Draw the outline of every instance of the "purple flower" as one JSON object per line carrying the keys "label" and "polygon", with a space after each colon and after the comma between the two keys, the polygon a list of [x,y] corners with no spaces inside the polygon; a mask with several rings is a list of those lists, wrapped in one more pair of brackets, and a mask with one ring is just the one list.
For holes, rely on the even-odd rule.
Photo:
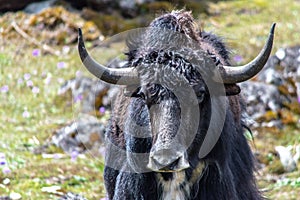
{"label": "purple flower", "polygon": [[61,159],[62,157],[62,155],[60,154],[54,154],[53,158],[56,159]]}
{"label": "purple flower", "polygon": [[57,69],[61,69],[66,68],[65,62],[58,62],[57,65]]}
{"label": "purple flower", "polygon": [[36,57],[39,56],[40,56],[40,49],[35,49],[32,51],[32,55]]}
{"label": "purple flower", "polygon": [[298,98],[298,102],[300,105],[300,95]]}
{"label": "purple flower", "polygon": [[82,76],[82,72],[79,70],[77,71],[76,72],[76,77],[81,77]]}
{"label": "purple flower", "polygon": [[239,55],[235,55],[233,58],[233,60],[237,63],[241,63],[243,61],[243,57]]}
{"label": "purple flower", "polygon": [[65,82],[66,81],[62,78],[58,78],[57,80],[59,84],[60,83],[61,84]]}
{"label": "purple flower", "polygon": [[25,110],[22,114],[23,117],[25,118],[29,118],[30,117],[30,113],[29,112]]}
{"label": "purple flower", "polygon": [[5,85],[0,88],[1,93],[7,93],[9,90],[9,86],[7,85]]}
{"label": "purple flower", "polygon": [[77,158],[79,154],[78,151],[74,150],[73,152],[72,150],[70,157],[71,155],[71,161],[74,161],[72,162],[76,161]]}
{"label": "purple flower", "polygon": [[35,85],[32,89],[32,91],[34,94],[38,94],[40,91],[41,90],[37,87]]}
{"label": "purple flower", "polygon": [[24,79],[27,80],[29,80],[31,78],[31,74],[29,73],[25,73],[24,75]]}
{"label": "purple flower", "polygon": [[5,158],[0,158],[0,165],[2,165],[2,166],[7,164],[7,162]]}
{"label": "purple flower", "polygon": [[47,77],[47,72],[45,71],[44,70],[41,74],[42,79],[43,78]]}
{"label": "purple flower", "polygon": [[2,170],[2,171],[4,174],[8,174],[11,173],[11,169],[7,166],[4,166]]}
{"label": "purple flower", "polygon": [[33,82],[30,80],[28,80],[26,84],[27,84],[27,87],[32,87],[33,86]]}
{"label": "purple flower", "polygon": [[102,114],[104,114],[106,110],[105,107],[102,106],[99,108],[99,112]]}
{"label": "purple flower", "polygon": [[83,97],[83,96],[84,95],[80,94],[76,96],[74,100],[75,103],[82,101]]}
{"label": "purple flower", "polygon": [[5,158],[5,154],[1,152],[0,153],[0,158]]}
{"label": "purple flower", "polygon": [[19,78],[17,82],[19,84],[23,84],[23,82],[24,82],[22,78]]}
{"label": "purple flower", "polygon": [[47,76],[45,80],[44,81],[45,84],[48,85],[50,84],[51,80],[51,76]]}
{"label": "purple flower", "polygon": [[70,47],[68,46],[63,46],[62,50],[63,54],[68,54],[70,51]]}

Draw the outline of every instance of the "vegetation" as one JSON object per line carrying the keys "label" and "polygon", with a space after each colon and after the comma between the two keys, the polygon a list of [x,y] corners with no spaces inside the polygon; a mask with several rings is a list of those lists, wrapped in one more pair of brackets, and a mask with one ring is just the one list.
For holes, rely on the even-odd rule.
{"label": "vegetation", "polygon": [[[87,154],[76,157],[64,154],[61,150],[53,147],[46,150],[46,154],[35,154],[33,150],[44,144],[52,135],[53,131],[74,119],[74,112],[72,106],[67,105],[65,99],[57,98],[57,92],[59,88],[65,81],[74,77],[79,73],[89,74],[82,68],[75,44],[70,40],[60,40],[58,47],[50,43],[51,48],[64,52],[57,56],[50,53],[37,44],[34,44],[16,32],[11,25],[12,19],[18,22],[26,23],[26,15],[21,12],[17,13],[7,13],[0,17],[0,140],[0,197],[19,194],[25,199],[57,199],[59,194],[69,191],[80,194],[89,199],[98,199],[105,196],[102,174],[103,170],[103,158]],[[274,51],[281,47],[293,46],[299,43],[300,33],[299,28],[300,2],[291,0],[281,1],[256,0],[252,1],[228,1],[215,4],[209,4],[209,14],[194,13],[199,23],[207,30],[222,36],[229,45],[234,50],[232,54],[241,56],[242,62],[246,62],[254,57],[263,45],[272,23],[277,22]],[[300,145],[299,126],[293,125],[280,130],[268,129],[262,129],[254,132],[255,138],[253,148],[267,166],[258,171],[259,186],[265,191],[265,195],[272,199],[297,199],[300,192],[300,178],[298,172],[288,173],[280,173],[275,169],[277,157],[273,148],[277,145]],[[110,55],[106,53],[101,56],[101,60],[107,60]],[[97,52],[107,52],[107,48],[101,51],[97,48]],[[43,35],[39,35],[38,40],[43,40]],[[29,34],[30,26],[26,30]],[[132,28],[131,22],[128,28]],[[93,43],[89,43],[90,48]],[[51,186],[60,186],[56,188]]]}

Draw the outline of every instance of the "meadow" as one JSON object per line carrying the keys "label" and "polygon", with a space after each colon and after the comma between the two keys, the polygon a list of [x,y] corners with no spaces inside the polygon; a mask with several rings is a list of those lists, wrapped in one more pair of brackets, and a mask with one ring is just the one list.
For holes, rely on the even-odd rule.
{"label": "meadow", "polygon": [[[67,105],[64,98],[59,98],[57,92],[64,82],[81,74],[92,77],[83,67],[79,58],[75,41],[65,40],[67,36],[63,36],[58,44],[47,43],[51,50],[43,47],[44,42],[35,42],[23,36],[11,26],[13,22],[20,24],[26,22],[28,16],[21,12],[7,13],[0,16],[0,170],[0,198],[6,196],[20,196],[24,199],[56,199],[62,194],[69,191],[82,195],[88,199],[99,199],[105,197],[105,192],[102,175],[104,166],[103,158],[93,156],[88,153],[76,157],[63,153],[61,149],[54,147],[47,148],[43,154],[35,153],[35,149],[40,147],[51,137],[55,130],[74,119],[74,106]],[[193,13],[198,23],[206,30],[220,35],[232,50],[232,56],[237,55],[242,58],[241,63],[245,63],[255,56],[264,43],[272,23],[277,22],[273,55],[279,48],[300,45],[300,2],[291,0],[279,1],[256,0],[252,1],[227,1],[209,5],[209,14],[203,14]],[[300,180],[299,171],[288,173],[277,173],[273,171],[277,159],[273,149],[277,145],[300,145],[299,125],[286,125],[283,129],[261,129],[255,130],[255,145],[253,149],[266,159],[268,164],[257,173],[258,183],[265,195],[271,199],[299,199],[300,191]],[[94,57],[98,57],[101,62],[107,61],[115,50],[96,48]],[[36,32],[34,36],[36,41],[48,41]],[[92,51],[92,38],[88,44],[88,48]],[[57,49],[60,53],[54,53]],[[300,116],[292,116],[298,119]]]}

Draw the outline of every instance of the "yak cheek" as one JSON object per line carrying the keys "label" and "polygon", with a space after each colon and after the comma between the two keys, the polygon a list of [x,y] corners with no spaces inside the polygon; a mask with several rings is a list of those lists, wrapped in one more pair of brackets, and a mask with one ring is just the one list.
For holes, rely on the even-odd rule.
{"label": "yak cheek", "polygon": [[150,114],[151,126],[153,137],[153,145],[151,149],[148,166],[151,170],[156,171],[164,172],[175,171],[179,171],[189,167],[189,164],[187,160],[186,150],[178,138],[177,135],[179,129],[181,118],[181,111],[180,106],[177,100],[172,98],[162,101],[158,104],[152,105],[150,108]]}

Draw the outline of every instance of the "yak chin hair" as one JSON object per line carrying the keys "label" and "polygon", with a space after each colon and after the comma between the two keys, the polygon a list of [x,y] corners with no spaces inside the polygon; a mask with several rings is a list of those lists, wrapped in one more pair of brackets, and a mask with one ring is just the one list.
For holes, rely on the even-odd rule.
{"label": "yak chin hair", "polygon": [[179,171],[181,172],[174,172],[173,174],[173,178],[169,180],[164,180],[162,176],[158,172],[157,177],[158,175],[158,180],[162,190],[162,194],[161,195],[160,200],[170,199],[175,200],[184,200],[189,199],[190,190],[190,186],[186,182],[185,172],[183,171]]}

